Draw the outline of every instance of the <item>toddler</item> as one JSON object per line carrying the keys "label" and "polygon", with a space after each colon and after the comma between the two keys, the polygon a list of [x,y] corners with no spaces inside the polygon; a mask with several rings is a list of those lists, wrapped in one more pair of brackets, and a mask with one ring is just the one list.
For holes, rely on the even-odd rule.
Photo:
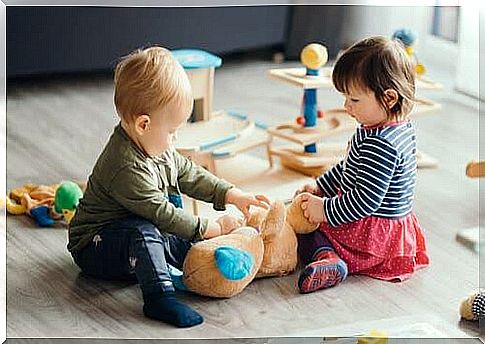
{"label": "toddler", "polygon": [[314,233],[299,236],[299,255],[306,266],[298,279],[299,292],[306,293],[334,286],[343,281],[349,273],[368,275],[377,279],[402,281],[410,277],[414,271],[429,264],[424,235],[413,209],[416,175],[416,135],[413,125],[408,118],[415,96],[415,73],[403,47],[396,41],[379,36],[365,39],[355,44],[345,51],[337,61],[333,71],[332,79],[336,89],[344,95],[346,112],[360,124],[349,142],[347,154],[344,159],[317,179],[315,183],[306,185],[298,190],[296,194],[304,192],[302,206],[305,216],[319,227]]}
{"label": "toddler", "polygon": [[224,210],[226,204],[233,204],[246,215],[251,205],[265,207],[269,201],[265,196],[245,193],[223,180],[216,177],[179,154],[172,146],[177,130],[186,122],[192,111],[193,101],[190,83],[184,70],[168,50],[157,46],[138,50],[121,60],[115,71],[114,101],[120,121],[99,157],[88,180],[87,188],[69,227],[69,239],[68,248],[75,262],[85,274],[104,279],[136,279],[140,285],[144,301],[143,311],[146,316],[181,327],[188,327],[203,323],[203,318],[196,311],[176,299],[174,285],[169,272],[170,265],[181,270],[187,253],[194,241],[206,239],[229,233],[242,223],[238,218],[227,215],[213,221],[189,214],[182,209],[181,193],[206,202],[212,202],[215,210]]}

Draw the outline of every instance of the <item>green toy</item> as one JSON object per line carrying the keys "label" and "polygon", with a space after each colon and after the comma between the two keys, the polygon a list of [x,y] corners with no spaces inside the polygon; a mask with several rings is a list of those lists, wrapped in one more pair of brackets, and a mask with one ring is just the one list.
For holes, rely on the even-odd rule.
{"label": "green toy", "polygon": [[56,190],[55,196],[54,207],[56,212],[64,215],[65,220],[69,223],[72,218],[77,207],[80,199],[84,195],[81,189],[76,183],[69,181],[63,181]]}

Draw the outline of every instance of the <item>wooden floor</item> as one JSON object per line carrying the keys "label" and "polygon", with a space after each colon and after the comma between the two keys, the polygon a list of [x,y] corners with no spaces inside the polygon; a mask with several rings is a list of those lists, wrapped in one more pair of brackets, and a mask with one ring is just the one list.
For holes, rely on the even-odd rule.
{"label": "wooden floor", "polygon": [[[439,169],[419,170],[415,209],[426,232],[432,265],[404,283],[394,284],[352,275],[339,287],[302,296],[296,290],[297,275],[255,281],[239,296],[226,300],[214,300],[190,294],[180,294],[182,298],[205,317],[204,325],[182,330],[145,318],[142,313],[141,293],[137,285],[99,281],[81,276],[66,249],[67,233],[63,227],[40,229],[27,217],[7,216],[7,337],[173,338],[221,338],[284,337],[336,335],[343,336],[364,333],[377,327],[385,329],[392,335],[405,328],[412,329],[422,323],[435,330],[436,337],[462,337],[478,335],[478,325],[460,321],[458,311],[460,301],[478,286],[479,273],[478,256],[455,240],[458,229],[478,225],[478,181],[465,178],[465,164],[478,156],[478,112],[455,101],[454,93],[446,89],[426,96],[444,104],[442,112],[421,118],[416,122],[420,149],[440,159]],[[18,82],[8,84],[7,105],[7,189],[29,182],[48,184],[67,179],[84,181],[117,120],[113,109],[111,80],[108,76],[93,76]],[[300,90],[266,78],[265,71],[275,65],[266,62],[245,60],[238,63],[228,63],[216,72],[215,109],[240,110],[269,124],[274,124],[297,117],[302,94]],[[268,171],[259,151],[253,156],[239,158],[252,160],[248,165],[237,160],[222,162],[221,173],[246,188],[263,192],[275,198],[286,198],[305,178],[277,167]],[[321,91],[318,96],[322,106],[328,108],[340,105],[342,98],[332,91]],[[11,342],[32,343],[36,341],[24,339]],[[274,338],[269,341],[252,340],[251,342],[279,342]],[[439,81],[449,85],[449,79],[444,78]],[[301,341],[296,338],[285,343]]]}

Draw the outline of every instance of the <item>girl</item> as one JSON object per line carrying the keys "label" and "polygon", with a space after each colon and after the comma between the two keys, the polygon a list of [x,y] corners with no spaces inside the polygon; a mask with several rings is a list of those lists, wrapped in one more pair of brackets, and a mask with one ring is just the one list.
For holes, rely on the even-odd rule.
{"label": "girl", "polygon": [[305,216],[320,227],[316,232],[298,237],[300,256],[306,266],[299,278],[298,285],[301,292],[306,293],[336,285],[345,279],[348,273],[362,274],[384,280],[402,281],[410,277],[414,271],[429,264],[423,232],[413,211],[413,204],[416,176],[416,137],[414,127],[407,118],[413,106],[415,90],[415,77],[413,67],[400,43],[380,36],[365,39],[351,46],[336,62],[332,77],[336,89],[344,95],[346,112],[360,124],[350,141],[346,157],[334,167],[316,179],[316,183],[303,186],[296,194],[304,192],[302,206]]}

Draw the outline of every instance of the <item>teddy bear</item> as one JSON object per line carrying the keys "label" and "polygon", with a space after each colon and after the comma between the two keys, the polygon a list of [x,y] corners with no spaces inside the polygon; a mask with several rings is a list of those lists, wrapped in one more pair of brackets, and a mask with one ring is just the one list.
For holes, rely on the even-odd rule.
{"label": "teddy bear", "polygon": [[206,296],[222,298],[228,298],[238,294],[255,278],[287,275],[295,270],[298,261],[297,252],[297,234],[309,233],[317,228],[305,218],[301,209],[301,197],[297,196],[286,209],[283,202],[277,201],[273,202],[268,210],[261,209],[253,210],[247,220],[245,226],[237,229],[229,234],[196,243],[189,251],[184,262],[183,271],[183,281],[187,289],[196,293]]}

